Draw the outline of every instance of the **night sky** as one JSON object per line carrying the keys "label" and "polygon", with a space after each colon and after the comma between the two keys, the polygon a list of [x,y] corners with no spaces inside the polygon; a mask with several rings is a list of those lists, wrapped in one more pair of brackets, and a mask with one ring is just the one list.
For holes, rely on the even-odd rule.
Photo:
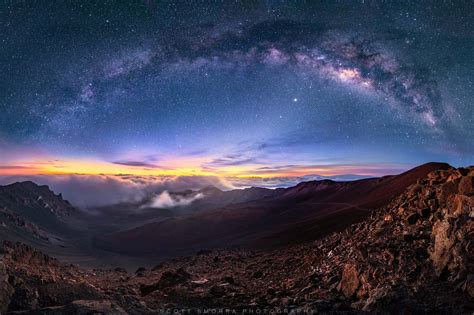
{"label": "night sky", "polygon": [[106,1],[3,1],[0,10],[0,174],[77,173],[249,176],[285,176],[355,174],[379,175],[398,172],[428,161],[443,161],[457,166],[474,164],[474,3],[470,1],[383,1],[213,2],[158,2],[150,1]]}

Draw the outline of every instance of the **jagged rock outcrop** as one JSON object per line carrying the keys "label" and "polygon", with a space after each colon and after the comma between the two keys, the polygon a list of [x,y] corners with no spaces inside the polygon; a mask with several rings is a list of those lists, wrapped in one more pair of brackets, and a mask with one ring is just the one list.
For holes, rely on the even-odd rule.
{"label": "jagged rock outcrop", "polygon": [[360,284],[359,277],[359,273],[354,265],[351,265],[347,264],[344,268],[342,275],[340,290],[342,291],[345,296],[349,298],[352,297],[358,288]]}
{"label": "jagged rock outcrop", "polygon": [[99,298],[101,293],[97,290],[84,279],[79,277],[78,268],[64,265],[57,260],[34,249],[24,244],[4,242],[2,248],[3,254],[0,259],[0,264],[6,266],[6,272],[11,289],[11,294],[7,305],[9,311],[18,311],[36,309],[44,307],[53,306],[64,305],[78,299],[85,298],[83,299]]}
{"label": "jagged rock outcrop", "polygon": [[60,219],[69,216],[77,211],[68,201],[63,199],[61,194],[56,195],[47,185],[38,185],[30,181],[26,181],[24,182],[18,182],[10,185],[0,186],[0,203],[1,207],[15,210],[21,214],[30,214],[27,212],[32,211],[50,213]]}
{"label": "jagged rock outcrop", "polygon": [[61,248],[72,247],[69,241],[79,236],[81,227],[81,212],[75,208],[67,201],[63,199],[61,194],[56,194],[46,186],[38,185],[30,181],[26,181],[4,186],[0,186],[0,241],[7,240],[19,241],[36,246],[40,247],[51,253],[58,252]]}
{"label": "jagged rock outcrop", "polygon": [[474,168],[435,171],[429,174],[427,178],[420,180],[385,208],[375,212],[368,221],[355,225],[339,235],[335,234],[322,244],[322,249],[331,247],[332,262],[337,259],[336,265],[346,264],[342,272],[340,289],[347,297],[355,295],[359,301],[353,306],[368,311],[380,310],[375,301],[394,295],[400,295],[400,287],[407,291],[400,299],[406,301],[407,296],[417,296],[423,291],[425,295],[438,285],[445,289],[436,293],[438,301],[458,294],[459,290],[469,293],[473,271],[473,246],[471,241],[474,231],[472,212],[474,208],[474,199],[469,188],[474,175]]}

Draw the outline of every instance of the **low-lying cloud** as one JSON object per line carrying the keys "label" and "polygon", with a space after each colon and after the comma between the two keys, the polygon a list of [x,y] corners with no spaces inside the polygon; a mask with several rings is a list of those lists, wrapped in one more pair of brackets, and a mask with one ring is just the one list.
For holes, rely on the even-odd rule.
{"label": "low-lying cloud", "polygon": [[195,201],[204,197],[204,194],[198,193],[192,196],[182,196],[172,195],[166,190],[158,195],[152,198],[152,200],[147,204],[143,207],[158,208],[169,208],[188,205]]}
{"label": "low-lying cloud", "polygon": [[[30,180],[40,185],[47,185],[56,193],[60,193],[75,206],[82,208],[87,208],[108,205],[123,202],[129,202],[140,201],[151,194],[159,194],[165,191],[181,191],[189,189],[198,190],[208,186],[214,186],[220,189],[226,190],[235,188],[223,179],[213,176],[145,176],[123,175],[20,175],[16,176],[0,176],[0,185],[5,185],[17,182]],[[177,204],[187,202],[186,200],[178,200]],[[157,205],[161,204],[157,201]]]}
{"label": "low-lying cloud", "polygon": [[[125,202],[137,202],[147,199],[151,196],[155,196],[146,207],[162,208],[188,205],[198,199],[204,197],[198,194],[182,196],[171,192],[181,192],[185,190],[198,190],[210,186],[214,186],[222,190],[239,189],[250,187],[276,188],[293,186],[303,181],[329,179],[340,181],[353,180],[371,176],[369,175],[342,175],[332,176],[310,175],[290,177],[275,176],[270,178],[262,177],[249,177],[245,178],[235,177],[201,176],[148,176],[126,175],[95,175],[63,174],[59,175],[9,175],[0,176],[0,186],[23,181],[32,181],[39,185],[47,185],[56,193],[61,193],[65,199],[70,201],[74,206],[85,209]],[[277,174],[287,169],[296,169],[292,164],[278,167],[262,167],[256,170],[266,174],[274,172]],[[379,175],[391,173],[396,174],[402,171],[397,168],[392,169],[388,168]],[[365,174],[373,174],[372,169],[367,168]],[[311,171],[311,166],[306,170]],[[303,167],[302,171],[307,169]]]}
{"label": "low-lying cloud", "polygon": [[226,179],[237,189],[242,189],[252,187],[259,187],[271,189],[280,188],[285,188],[289,187],[294,186],[302,182],[320,180],[347,181],[359,180],[360,179],[372,177],[367,175],[359,175],[348,174],[344,175],[327,176],[317,175],[309,175],[293,177],[256,177],[244,178],[232,177]]}

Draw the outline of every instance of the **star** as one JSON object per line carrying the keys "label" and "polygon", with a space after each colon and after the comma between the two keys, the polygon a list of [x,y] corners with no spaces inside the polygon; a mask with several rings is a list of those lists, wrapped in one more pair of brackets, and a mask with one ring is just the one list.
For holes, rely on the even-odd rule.
{"label": "star", "polygon": [[0,77],[3,92],[0,96],[0,173],[8,155],[8,162],[36,161],[41,154],[53,159],[91,160],[102,162],[126,160],[140,161],[143,157],[160,154],[160,163],[182,169],[204,171],[203,160],[234,160],[213,169],[214,176],[234,162],[244,169],[250,169],[256,161],[261,167],[280,165],[314,165],[320,158],[328,163],[422,163],[432,160],[445,161],[454,165],[473,164],[474,148],[470,140],[474,138],[472,80],[468,70],[472,64],[470,36],[474,25],[464,12],[472,12],[472,4],[441,2],[431,6],[409,5],[402,3],[377,3],[372,6],[350,3],[341,12],[339,3],[276,3],[237,7],[232,3],[197,2],[185,6],[175,2],[157,2],[153,6],[125,5],[109,1],[93,4],[42,6],[35,1],[10,3],[9,8],[0,12],[5,29],[1,34]]}

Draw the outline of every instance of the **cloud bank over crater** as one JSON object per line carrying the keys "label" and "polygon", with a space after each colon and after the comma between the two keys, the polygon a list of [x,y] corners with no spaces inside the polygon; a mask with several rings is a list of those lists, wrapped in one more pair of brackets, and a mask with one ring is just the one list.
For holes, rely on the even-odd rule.
{"label": "cloud bank over crater", "polygon": [[224,190],[231,189],[234,187],[221,178],[210,176],[144,176],[122,175],[29,175],[27,176],[0,176],[0,185],[5,185],[20,181],[30,180],[40,185],[47,185],[56,193],[62,193],[63,197],[68,200],[75,206],[83,208],[108,205],[123,202],[128,202],[139,201],[151,194],[158,194],[151,206],[159,208],[165,205],[173,206],[186,204],[193,201],[185,198],[179,199],[167,199],[168,191],[182,191],[188,189],[197,190],[212,185]]}
{"label": "cloud bank over crater", "polygon": [[171,208],[181,206],[185,206],[190,204],[196,200],[203,198],[204,194],[200,193],[190,196],[184,196],[172,195],[166,190],[153,197],[151,201],[147,204],[143,206],[143,208],[147,207],[154,208]]}

